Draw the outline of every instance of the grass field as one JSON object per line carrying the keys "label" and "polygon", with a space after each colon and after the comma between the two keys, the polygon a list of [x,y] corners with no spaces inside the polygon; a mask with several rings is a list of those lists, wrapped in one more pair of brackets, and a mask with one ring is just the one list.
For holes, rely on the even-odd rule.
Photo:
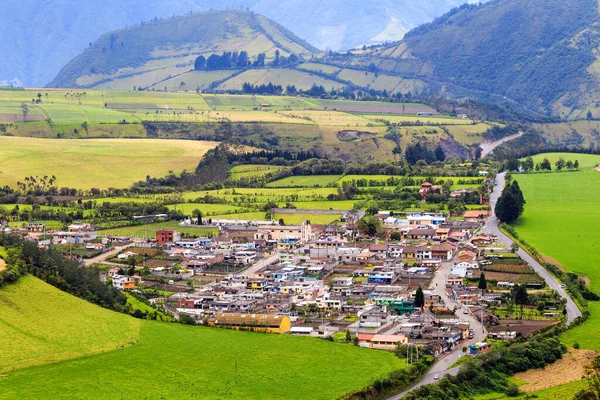
{"label": "grass field", "polygon": [[140,238],[155,238],[156,230],[163,229],[174,229],[181,233],[198,236],[206,236],[210,234],[217,234],[218,230],[214,228],[191,228],[179,227],[177,220],[168,222],[160,223],[156,223],[126,227],[109,229],[98,231],[98,235],[105,236],[115,235],[118,236],[130,236]]}
{"label": "grass field", "polygon": [[103,309],[63,292],[31,276],[25,276],[17,283],[0,289],[0,345],[2,349],[0,353],[0,372],[5,373],[14,369],[74,358],[97,353],[111,351],[121,346],[127,346],[138,339],[141,321]]}
{"label": "grass field", "polygon": [[[69,398],[89,399],[106,398],[197,398],[294,399],[302,398],[321,399],[341,398],[344,394],[363,388],[394,370],[406,368],[404,362],[388,352],[360,348],[349,344],[333,343],[312,338],[301,338],[288,335],[271,335],[139,320],[104,310],[62,293],[28,276],[23,282],[0,291],[0,295],[19,307],[1,307],[2,323],[9,335],[0,336],[3,351],[0,356],[6,374],[0,380],[0,397],[7,399],[35,398],[40,399]],[[40,362],[55,361],[101,349],[99,343],[105,343],[111,351],[67,361],[12,371],[12,367],[23,367],[19,360],[27,356]],[[117,349],[109,339],[122,326],[126,336],[115,335],[115,344],[136,340],[135,345]],[[56,346],[63,358],[53,358],[52,351]],[[31,302],[32,296],[42,297],[44,301]]]}
{"label": "grass field", "polygon": [[201,210],[203,217],[207,217],[212,215],[227,214],[231,214],[244,210],[241,208],[233,205],[213,204],[187,203],[182,203],[184,204],[169,205],[168,209],[181,210],[185,216],[186,215],[190,216],[194,210]]}
{"label": "grass field", "polygon": [[[593,169],[596,163],[600,163],[600,156],[590,156],[578,154],[548,154],[534,157],[536,162],[546,157],[553,161],[561,156],[566,160],[578,159],[582,167],[580,172],[568,172],[515,175],[515,179],[519,182],[527,202],[524,213],[516,225],[519,235],[543,254],[570,271],[587,276],[590,281],[590,289],[600,294],[600,252],[598,248],[597,234],[600,223],[600,210],[596,201],[600,196],[600,172]],[[563,335],[563,340],[570,345],[577,341],[583,348],[600,349],[597,336],[600,331],[600,304],[589,302],[591,317],[587,322]]]}
{"label": "grass field", "polygon": [[242,178],[249,178],[260,177],[265,175],[269,173],[276,173],[286,167],[271,165],[256,165],[249,164],[245,165],[241,165],[233,167],[230,172],[230,176],[232,180],[238,180]]}
{"label": "grass field", "polygon": [[493,393],[474,397],[474,400],[497,400],[520,399],[534,399],[545,400],[568,399],[572,399],[577,392],[588,387],[584,380],[574,382],[553,387],[546,389],[524,394],[516,397],[511,397],[505,394],[499,393]]}
{"label": "grass field", "polygon": [[41,139],[0,136],[0,185],[16,186],[16,181],[22,181],[27,176],[56,175],[57,185],[85,189],[94,187],[104,189],[111,187],[127,187],[138,180],[144,180],[147,175],[155,177],[165,176],[170,171],[177,172],[194,169],[205,152],[217,144],[212,142],[172,140],[134,139],[100,139],[78,140]]}
{"label": "grass field", "polygon": [[336,175],[319,175],[317,176],[293,176],[281,179],[267,184],[267,187],[277,188],[278,187],[324,187],[330,184],[336,183],[342,176]]}

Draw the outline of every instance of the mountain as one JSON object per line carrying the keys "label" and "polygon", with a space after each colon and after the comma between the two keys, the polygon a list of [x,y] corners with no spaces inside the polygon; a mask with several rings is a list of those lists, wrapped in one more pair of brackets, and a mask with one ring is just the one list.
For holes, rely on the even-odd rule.
{"label": "mountain", "polygon": [[62,67],[103,34],[154,19],[213,9],[249,9],[267,17],[286,27],[319,48],[336,50],[356,47],[363,44],[379,43],[401,39],[405,32],[423,23],[429,22],[458,5],[476,0],[374,0],[367,2],[352,0],[288,0],[284,1],[266,0],[113,0],[91,1],[69,0],[21,0],[17,1],[6,1],[0,14],[0,54],[0,85],[12,84],[39,87],[47,85],[58,73]]}
{"label": "mountain", "polygon": [[352,57],[339,57],[328,61],[333,64],[361,68],[369,67],[374,71],[419,81],[420,92],[433,95],[442,94],[458,97],[475,97],[522,106],[532,111],[570,118],[581,117],[591,104],[594,114],[597,107],[597,92],[600,88],[600,62],[598,58],[600,42],[600,19],[597,0],[496,0],[482,5],[465,5],[408,33],[403,41],[392,45],[375,48]]}
{"label": "mountain", "polygon": [[[279,54],[283,57],[288,57],[292,54],[300,58],[307,58],[320,51],[280,25],[264,17],[248,11],[232,10],[197,13],[164,19],[158,19],[103,35],[62,69],[56,78],[49,85],[53,87],[85,87],[130,89],[134,86],[148,87],[193,69],[196,58],[201,55],[210,61],[209,56],[226,52],[239,53],[246,51],[250,62],[254,62],[261,53],[265,54],[267,62],[274,59]],[[218,81],[236,73],[235,69],[224,71],[206,71],[206,82]]]}

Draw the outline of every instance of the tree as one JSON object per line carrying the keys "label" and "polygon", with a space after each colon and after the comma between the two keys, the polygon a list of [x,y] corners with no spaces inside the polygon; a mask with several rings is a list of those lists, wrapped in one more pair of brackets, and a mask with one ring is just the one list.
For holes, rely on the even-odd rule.
{"label": "tree", "polygon": [[482,293],[482,297],[484,292],[486,289],[487,291],[487,282],[484,273],[482,272],[479,279],[478,288],[481,289]]}
{"label": "tree", "polygon": [[514,181],[505,187],[502,194],[498,200],[495,209],[496,216],[503,222],[510,223],[514,222],[524,211],[524,206],[526,202],[517,181]]}
{"label": "tree", "polygon": [[390,240],[393,241],[397,241],[401,240],[401,234],[399,232],[395,231],[390,234]]}
{"label": "tree", "polygon": [[438,161],[445,161],[446,157],[446,155],[441,145],[438,144],[434,151],[435,156]]}
{"label": "tree", "polygon": [[536,306],[537,311],[538,311],[541,315],[545,309],[546,305],[544,301],[539,301]]}
{"label": "tree", "polygon": [[358,221],[358,229],[363,232],[370,237],[376,236],[378,230],[381,226],[381,221],[371,215],[367,215]]}
{"label": "tree", "polygon": [[573,165],[575,169],[579,169],[579,161],[577,160],[576,159]]}
{"label": "tree", "polygon": [[25,123],[28,113],[29,113],[29,109],[27,104],[26,103],[22,103],[21,106],[21,111],[23,116],[23,120]]}
{"label": "tree", "polygon": [[546,170],[550,171],[552,169],[550,161],[546,158],[544,158],[544,159],[540,165],[540,166],[542,170]]}
{"label": "tree", "polygon": [[196,70],[201,70],[205,69],[206,65],[206,59],[205,57],[201,55],[202,56],[197,57],[195,61],[194,68]]}
{"label": "tree", "polygon": [[531,172],[534,168],[534,162],[532,157],[530,156],[528,157],[527,157],[522,161],[521,162],[521,168],[526,172]]}
{"label": "tree", "polygon": [[528,296],[527,290],[525,285],[517,285],[515,288],[514,296],[514,300],[516,304],[520,306],[520,311],[521,317],[522,319],[523,311],[523,306],[527,304],[529,299]]}
{"label": "tree", "polygon": [[557,171],[561,171],[565,166],[565,161],[561,156],[555,163]]}
{"label": "tree", "polygon": [[350,343],[352,340],[352,336],[348,328],[346,331],[345,341],[348,343]]}
{"label": "tree", "polygon": [[414,307],[417,308],[423,309],[424,305],[424,295],[422,286],[419,286],[415,294]]}
{"label": "tree", "polygon": [[573,168],[573,162],[570,160],[568,160],[565,165],[565,166],[568,170],[572,170]]}
{"label": "tree", "polygon": [[516,158],[511,158],[506,161],[506,169],[509,171],[518,171],[519,169],[520,163],[518,159]]}
{"label": "tree", "polygon": [[595,400],[600,398],[600,356],[596,356],[592,361],[590,365],[585,367],[585,376],[587,379],[588,386],[589,388],[589,392],[592,396],[586,398],[594,399]]}

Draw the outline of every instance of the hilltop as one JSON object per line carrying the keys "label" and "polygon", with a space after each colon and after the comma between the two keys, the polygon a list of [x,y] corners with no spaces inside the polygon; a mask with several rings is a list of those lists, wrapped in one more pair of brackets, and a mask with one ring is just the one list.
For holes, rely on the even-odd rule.
{"label": "hilltop", "polygon": [[[211,11],[164,19],[155,19],[149,22],[103,35],[82,53],[65,66],[49,86],[53,87],[118,88],[130,89],[134,86],[148,87],[175,76],[194,69],[195,59],[201,55],[208,59],[212,55],[220,55],[225,52],[247,52],[249,64],[255,62],[260,54],[264,54],[265,62],[275,59],[279,55],[284,58],[293,55],[298,58],[309,57],[319,51],[280,25],[266,18],[252,12],[242,11]],[[221,80],[240,72],[234,68],[229,68],[218,76],[207,72],[207,81]]]}
{"label": "hilltop", "polygon": [[375,0],[368,2],[349,2],[342,0],[321,1],[315,0],[288,0],[284,2],[272,0],[131,0],[126,1],[110,0],[96,1],[62,0],[59,8],[53,0],[22,0],[3,3],[3,19],[0,25],[0,53],[4,55],[0,60],[0,85],[12,84],[33,87],[42,87],[48,84],[58,73],[62,67],[103,34],[154,19],[214,9],[249,9],[267,17],[285,26],[319,48],[335,50],[353,48],[364,44],[379,43],[401,39],[405,32],[423,23],[432,21],[436,17],[461,4],[467,0],[427,0],[416,2],[412,0]]}
{"label": "hilltop", "polygon": [[465,5],[439,18],[408,33],[405,40],[392,45],[374,48],[351,57],[334,57],[329,63],[357,68],[370,67],[373,71],[416,80],[422,94],[445,94],[456,97],[475,97],[507,104],[516,104],[531,111],[568,117],[585,117],[588,104],[596,102],[594,94],[600,86],[598,70],[597,49],[600,44],[598,4],[597,0],[579,0],[566,2],[561,0],[498,0],[482,5]]}

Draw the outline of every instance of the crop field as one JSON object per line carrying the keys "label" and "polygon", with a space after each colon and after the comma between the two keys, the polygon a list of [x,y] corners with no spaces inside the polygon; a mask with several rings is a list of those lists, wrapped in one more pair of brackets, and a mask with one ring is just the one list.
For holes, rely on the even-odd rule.
{"label": "crop field", "polygon": [[229,201],[254,201],[264,203],[270,201],[278,202],[295,201],[302,201],[325,200],[329,194],[337,193],[337,188],[242,188],[236,188],[234,189],[225,189],[208,191],[188,192],[184,193],[183,197],[186,201],[191,200],[191,201],[208,195],[225,199]]}
{"label": "crop field", "polygon": [[58,185],[86,189],[94,187],[104,189],[111,187],[126,187],[140,180],[144,180],[147,175],[158,177],[165,176],[170,171],[194,170],[204,153],[215,146],[215,142],[144,139],[100,139],[78,140],[42,139],[0,136],[0,185],[15,186],[17,181],[21,181],[27,176],[56,175]]}
{"label": "crop field", "polygon": [[138,238],[156,238],[156,230],[163,229],[170,229],[177,230],[178,232],[200,237],[205,236],[214,235],[218,233],[218,229],[214,228],[202,228],[180,227],[177,221],[168,221],[170,222],[151,223],[149,224],[107,229],[98,231],[99,236],[130,236]]}
{"label": "crop field", "polygon": [[[5,375],[0,380],[0,392],[5,399],[35,398],[39,399],[70,398],[138,398],[144,392],[158,398],[266,398],[290,399],[295,398],[327,399],[343,397],[347,393],[360,389],[395,370],[407,368],[393,353],[360,348],[349,344],[333,343],[312,338],[301,338],[288,335],[262,334],[140,320],[107,311],[63,293],[32,277],[26,277],[21,283],[0,290],[0,296],[16,306],[0,308],[4,333],[0,338],[3,350],[0,357]],[[21,368],[34,363],[39,363],[57,362],[33,368]],[[84,354],[99,353],[103,353],[67,361],[61,361]],[[122,384],[122,376],[127,376],[127,385]],[[136,345],[119,346],[132,341]],[[44,301],[36,301],[42,294]]]}
{"label": "crop field", "polygon": [[385,120],[391,123],[401,124],[402,123],[422,123],[426,125],[474,125],[472,120],[459,119],[441,115],[425,116],[388,115],[384,114],[383,115],[371,114],[363,114],[364,117],[373,121]]}
{"label": "crop field", "polygon": [[303,109],[316,106],[308,99],[283,96],[268,96],[238,95],[216,94],[205,94],[201,96],[213,110],[220,111],[243,110],[247,111],[260,108],[264,104],[269,104],[271,109],[275,110],[292,109]]}
{"label": "crop field", "polygon": [[[600,210],[596,201],[600,196],[600,172],[594,170],[595,164],[600,163],[600,156],[573,154],[546,154],[535,157],[536,163],[546,157],[553,161],[562,156],[566,160],[579,160],[582,169],[577,172],[544,173],[516,175],[515,177],[522,189],[526,200],[525,211],[516,226],[519,236],[535,247],[539,251],[556,263],[570,271],[587,276],[590,281],[590,289],[600,294],[600,252],[597,248],[597,234],[600,223]],[[576,340],[584,348],[600,350],[597,335],[590,335],[590,329],[597,333],[600,329],[600,303],[588,302],[591,315],[586,323],[569,331],[562,336],[562,340],[572,345]]]}
{"label": "crop field", "polygon": [[312,121],[318,125],[346,127],[362,127],[382,125],[382,124],[375,121],[371,121],[361,116],[344,112],[332,111],[310,110],[306,110],[302,111],[282,111],[283,114],[308,121]]}
{"label": "crop field", "polygon": [[286,167],[271,165],[253,165],[247,164],[233,167],[230,172],[230,176],[232,180],[238,180],[242,178],[249,178],[260,177],[270,173],[276,173]]}
{"label": "crop field", "polygon": [[475,144],[480,143],[485,140],[482,134],[492,126],[484,123],[477,123],[479,124],[470,125],[444,126],[450,133],[456,141],[462,144]]}
{"label": "crop field", "polygon": [[239,212],[244,210],[243,208],[232,205],[215,204],[193,203],[181,203],[167,206],[169,209],[182,211],[184,215],[192,215],[193,210],[200,210],[203,216],[209,216],[221,214],[231,214]]}
{"label": "crop field", "polygon": [[326,65],[317,63],[313,63],[307,62],[309,63],[304,63],[299,65],[298,68],[302,69],[316,72],[320,72],[328,74],[336,74],[342,69],[331,65]]}
{"label": "crop field", "polygon": [[329,100],[319,99],[313,101],[322,107],[326,107],[331,110],[335,110],[347,112],[366,113],[400,114],[415,114],[419,112],[427,112],[436,113],[436,111],[430,107],[426,105],[418,103],[389,103],[370,101],[360,101],[360,102],[345,100]]}
{"label": "crop field", "polygon": [[[3,349],[0,353],[0,373],[6,373],[14,369],[58,361],[114,350],[122,345],[127,346],[138,339],[141,321],[103,309],[61,291],[31,276],[25,276],[17,283],[0,289],[0,329],[0,345]],[[4,395],[7,391],[1,390]]]}
{"label": "crop field", "polygon": [[336,175],[319,175],[317,176],[293,176],[281,179],[267,184],[267,187],[271,187],[275,188],[280,187],[324,187],[330,184],[337,183],[342,176]]}

